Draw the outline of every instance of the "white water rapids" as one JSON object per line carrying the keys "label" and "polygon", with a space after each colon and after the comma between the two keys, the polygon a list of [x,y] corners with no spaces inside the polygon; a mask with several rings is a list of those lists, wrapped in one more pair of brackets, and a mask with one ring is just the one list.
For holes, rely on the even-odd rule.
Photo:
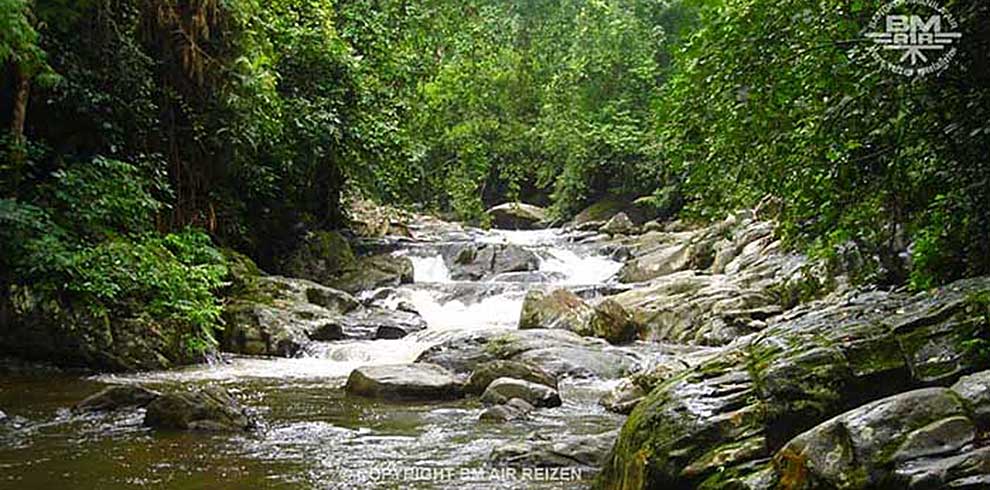
{"label": "white water rapids", "polygon": [[[289,359],[277,358],[234,357],[223,362],[173,371],[143,374],[132,381],[233,381],[239,379],[339,379],[341,383],[355,369],[362,366],[412,363],[426,350],[461,332],[480,329],[516,329],[526,291],[531,287],[566,286],[593,286],[607,283],[621,269],[622,263],[570,242],[560,230],[539,230],[535,231],[501,231],[477,232],[472,239],[474,243],[517,245],[532,251],[540,258],[539,270],[548,281],[537,283],[488,281],[484,282],[454,281],[441,253],[408,254],[414,265],[415,283],[397,288],[389,302],[406,301],[426,320],[427,328],[401,339],[324,342],[310,344],[307,356]],[[442,243],[427,243],[417,244],[427,250]],[[107,381],[126,382],[128,378],[108,377]],[[457,291],[478,290],[476,294],[458,295]]]}

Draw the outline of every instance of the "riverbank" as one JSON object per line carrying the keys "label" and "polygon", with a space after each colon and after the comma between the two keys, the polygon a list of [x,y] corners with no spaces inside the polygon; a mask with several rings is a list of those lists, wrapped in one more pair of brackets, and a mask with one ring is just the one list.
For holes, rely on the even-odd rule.
{"label": "riverbank", "polygon": [[[353,262],[372,279],[330,272],[313,252],[296,266],[308,279],[250,273],[240,278],[241,295],[228,303],[222,344],[227,352],[211,364],[147,373],[91,376],[24,372],[4,378],[0,407],[9,417],[0,424],[0,456],[9,462],[3,483],[25,489],[67,485],[120,489],[139,481],[163,488],[241,487],[276,488],[467,488],[731,488],[795,488],[863,472],[853,464],[826,474],[812,462],[822,453],[817,425],[842,413],[861,421],[860,406],[921,388],[950,385],[988,366],[979,345],[988,328],[978,299],[990,281],[976,279],[924,294],[853,288],[837,277],[825,288],[808,259],[783,250],[770,224],[745,211],[706,227],[637,222],[616,214],[559,229],[487,231],[421,217],[407,217],[353,242]],[[211,413],[250,421],[245,430],[207,432],[164,430],[146,415],[156,397],[223,390],[224,408],[180,417],[188,428],[217,427]],[[977,435],[982,430],[981,399],[975,398],[954,409],[932,411],[903,429],[883,430],[879,444],[926,448],[940,439],[923,428],[954,419]],[[924,483],[956,461],[982,457],[981,439],[963,432],[950,445],[897,460],[900,469],[941,458],[931,471],[909,474]],[[107,386],[142,387],[157,393],[148,400],[91,411],[72,407]],[[891,428],[903,410],[870,419],[873,427]],[[895,481],[903,471],[893,469],[879,478]],[[956,388],[963,401],[973,389]],[[939,485],[972,477],[971,471]]]}

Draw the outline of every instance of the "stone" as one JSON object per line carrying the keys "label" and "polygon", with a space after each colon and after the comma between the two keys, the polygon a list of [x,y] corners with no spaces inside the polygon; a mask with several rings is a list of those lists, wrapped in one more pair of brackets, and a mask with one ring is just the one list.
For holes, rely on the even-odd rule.
{"label": "stone", "polygon": [[875,488],[892,479],[891,469],[913,460],[948,454],[958,451],[972,442],[976,434],[973,422],[968,418],[965,406],[952,390],[941,388],[929,388],[904,393],[873,402],[832,419],[796,437],[778,452],[773,461],[782,482],[792,482],[789,488]]}
{"label": "stone", "polygon": [[163,394],[149,404],[144,417],[144,425],[155,429],[189,431],[224,432],[238,432],[247,431],[256,427],[256,423],[230,394],[224,389],[211,387],[195,391]]}
{"label": "stone", "polygon": [[540,223],[547,221],[548,217],[547,211],[540,207],[529,204],[516,202],[502,204],[489,209],[486,213],[492,220],[493,227],[501,229],[533,229],[538,228]]}
{"label": "stone", "polygon": [[486,422],[503,423],[524,418],[536,408],[527,401],[517,398],[513,398],[504,404],[492,406],[485,409],[479,416],[479,420]]}
{"label": "stone", "polygon": [[329,321],[323,328],[333,335],[339,332],[340,338],[325,338],[310,336],[314,340],[332,341],[345,339],[356,340],[385,339],[395,339],[402,338],[409,334],[423,330],[428,326],[419,314],[398,310],[394,310],[377,307],[367,307]]}
{"label": "stone", "polygon": [[590,305],[575,294],[565,289],[558,289],[548,293],[538,289],[529,290],[524,300],[519,325],[519,329],[565,329],[584,336],[599,337],[616,344],[629,342],[637,336],[638,330],[631,317],[619,303],[608,299],[595,306]]}
{"label": "stone", "polygon": [[134,385],[120,385],[108,387],[86,398],[75,405],[73,410],[80,411],[112,411],[125,408],[138,408],[146,406],[159,397],[161,393]]}
{"label": "stone", "polygon": [[0,423],[3,423],[7,421],[9,417],[8,417],[6,413],[1,410],[0,411]]}
{"label": "stone", "polygon": [[630,379],[627,378],[622,380],[608,392],[600,398],[599,404],[606,409],[612,412],[627,415],[632,412],[636,405],[646,397],[647,393],[644,389]]}
{"label": "stone", "polygon": [[498,378],[489,384],[481,398],[482,403],[497,405],[505,403],[514,398],[519,398],[536,407],[547,408],[557,407],[563,404],[557,390],[544,385],[511,378]]}
{"label": "stone", "polygon": [[345,390],[349,395],[388,400],[435,401],[457,399],[463,396],[463,385],[446,369],[437,365],[425,363],[418,364],[374,366],[358,368],[351,373],[345,386]]}
{"label": "stone", "polygon": [[984,371],[974,374],[961,377],[951,388],[966,400],[970,405],[974,419],[981,427],[990,427],[990,371]]}
{"label": "stone", "polygon": [[600,231],[613,235],[633,234],[636,230],[636,226],[626,213],[622,212],[619,212],[610,219],[605,225],[600,228]]}
{"label": "stone", "polygon": [[356,257],[347,239],[337,231],[318,231],[307,234],[293,252],[280,261],[278,268],[282,273],[292,277],[306,279],[331,287],[335,280],[342,272],[353,268],[356,261]]}
{"label": "stone", "polygon": [[637,353],[622,348],[611,347],[602,340],[586,338],[565,330],[551,330],[543,329],[508,331],[501,329],[479,329],[455,335],[441,343],[428,349],[422,353],[416,362],[436,363],[459,373],[469,374],[485,363],[497,360],[511,360],[535,365],[555,378],[565,377],[613,379],[628,374],[641,360]]}
{"label": "stone", "polygon": [[407,257],[396,256],[387,254],[359,258],[352,267],[341,272],[325,284],[354,294],[363,291],[386,287],[393,287],[414,282],[414,270],[412,261]]}
{"label": "stone", "polygon": [[[955,447],[969,439],[961,416],[974,420],[962,394],[943,388],[923,388],[935,384],[948,384],[963,374],[986,369],[990,361],[968,349],[969,339],[990,335],[990,327],[982,316],[968,307],[970,297],[990,289],[990,278],[974,278],[918,294],[869,290],[849,292],[806,304],[770,319],[764,330],[735,339],[717,354],[667,379],[652,389],[631,413],[598,482],[601,489],[673,488],[740,487],[805,473],[768,467],[769,458],[789,458],[774,453],[808,430],[817,434],[791,446],[794,453],[825,460],[814,465],[830,464],[836,469],[858,465],[876,468],[890,463],[894,473],[929,478],[907,468],[922,463],[913,458],[908,466],[890,459],[900,449],[900,458],[946,449],[954,457],[970,450]],[[829,470],[817,469],[830,486],[844,478]],[[875,402],[870,409],[844,415],[848,410]],[[905,400],[881,400],[911,391]],[[930,444],[945,436],[946,444]]]}
{"label": "stone", "polygon": [[540,265],[540,258],[533,251],[517,245],[509,244],[496,244],[472,245],[456,244],[444,249],[443,254],[445,262],[450,272],[452,279],[476,281],[490,280],[503,274],[537,272]]}
{"label": "stone", "polygon": [[522,440],[505,444],[494,449],[490,458],[494,464],[516,467],[530,468],[535,467],[545,468],[550,467],[584,467],[597,469],[605,460],[617,436],[617,431],[610,431],[599,434],[591,435],[581,435],[553,436],[535,433]]}
{"label": "stone", "polygon": [[513,361],[498,360],[486,363],[479,366],[473,371],[465,386],[465,393],[479,395],[496,379],[504,377],[518,379],[543,385],[553,389],[558,389],[557,380],[549,373],[534,365]]}

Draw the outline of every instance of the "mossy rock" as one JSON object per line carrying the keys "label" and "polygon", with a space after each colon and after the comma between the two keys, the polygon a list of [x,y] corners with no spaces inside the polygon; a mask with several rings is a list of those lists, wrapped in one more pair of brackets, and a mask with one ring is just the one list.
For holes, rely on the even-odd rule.
{"label": "mossy rock", "polygon": [[280,269],[285,275],[307,279],[326,285],[332,285],[333,281],[343,272],[354,269],[356,262],[356,257],[347,239],[339,233],[334,231],[319,231],[310,233],[302,242],[298,248],[282,261]]}

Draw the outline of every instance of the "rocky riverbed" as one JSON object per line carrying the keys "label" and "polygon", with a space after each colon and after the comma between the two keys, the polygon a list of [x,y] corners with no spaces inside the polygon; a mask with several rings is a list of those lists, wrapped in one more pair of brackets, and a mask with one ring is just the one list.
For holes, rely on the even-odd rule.
{"label": "rocky riverbed", "polygon": [[[91,376],[9,368],[0,383],[0,488],[337,488],[790,488],[986,488],[990,483],[990,454],[984,442],[990,423],[990,355],[987,351],[989,279],[971,279],[925,293],[848,287],[840,276],[824,282],[813,262],[784,250],[769,223],[746,211],[704,227],[642,221],[616,208],[604,217],[585,213],[564,228],[490,232],[417,216],[383,228],[380,237],[349,242],[332,233],[315,234],[282,264],[287,276],[264,275],[243,258],[225,314],[224,354],[208,365],[145,373]],[[546,216],[532,209],[507,206],[496,210],[496,224],[538,228]]]}

